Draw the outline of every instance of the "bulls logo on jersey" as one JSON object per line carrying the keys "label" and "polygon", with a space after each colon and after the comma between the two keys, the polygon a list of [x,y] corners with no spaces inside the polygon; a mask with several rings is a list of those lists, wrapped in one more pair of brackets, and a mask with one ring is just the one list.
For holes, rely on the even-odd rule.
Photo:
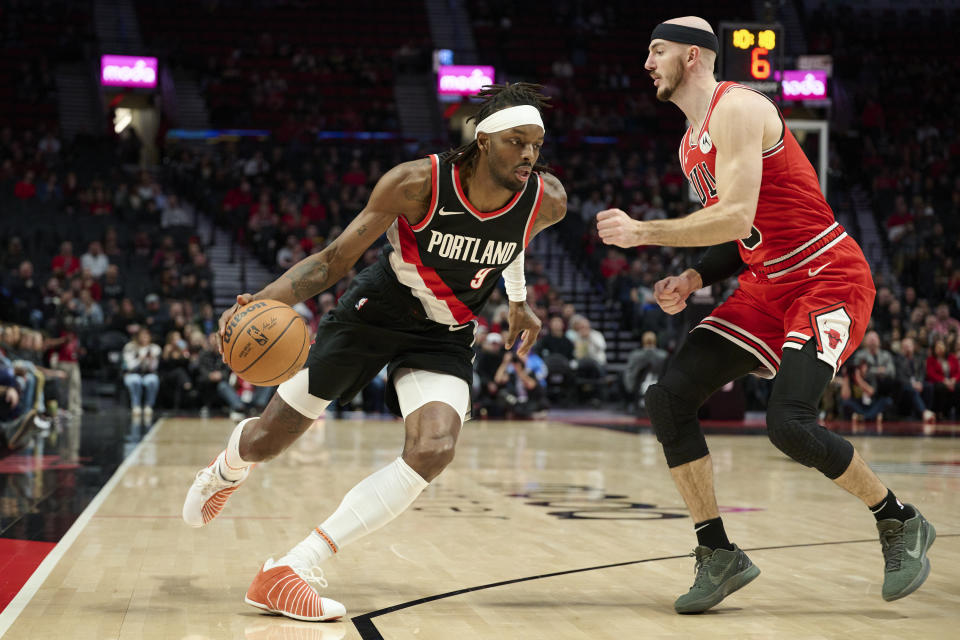
{"label": "bulls logo on jersey", "polygon": [[824,333],[828,340],[829,348],[832,349],[836,349],[842,339],[842,335],[838,331],[834,329],[827,329]]}
{"label": "bulls logo on jersey", "polygon": [[705,154],[710,152],[712,148],[712,140],[710,137],[709,132],[705,131],[699,140],[699,148],[701,152]]}

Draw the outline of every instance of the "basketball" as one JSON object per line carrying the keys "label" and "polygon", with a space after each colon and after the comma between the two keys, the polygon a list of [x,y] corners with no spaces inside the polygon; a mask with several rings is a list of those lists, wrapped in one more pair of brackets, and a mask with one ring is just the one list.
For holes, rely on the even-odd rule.
{"label": "basketball", "polygon": [[302,367],[308,355],[310,344],[308,329],[299,314],[287,304],[273,300],[258,300],[245,305],[238,310],[224,330],[223,339],[223,352],[226,363],[240,377],[256,386],[272,386],[282,383],[297,373]]}

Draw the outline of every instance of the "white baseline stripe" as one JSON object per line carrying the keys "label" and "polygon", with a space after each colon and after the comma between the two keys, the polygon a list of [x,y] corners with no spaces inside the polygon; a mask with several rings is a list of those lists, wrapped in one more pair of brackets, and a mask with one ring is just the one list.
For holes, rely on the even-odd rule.
{"label": "white baseline stripe", "polygon": [[54,548],[49,553],[9,604],[0,614],[0,638],[4,635],[29,603],[55,567],[82,532],[90,520],[109,496],[129,467],[137,461],[142,447],[153,439],[164,419],[160,418],[153,426],[131,453],[120,465],[109,480],[101,489]]}

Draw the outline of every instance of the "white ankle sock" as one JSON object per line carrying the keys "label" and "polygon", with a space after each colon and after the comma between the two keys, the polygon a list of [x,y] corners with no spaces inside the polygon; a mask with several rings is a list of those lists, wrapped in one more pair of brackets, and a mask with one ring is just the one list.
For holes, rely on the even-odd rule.
{"label": "white ankle sock", "polygon": [[316,566],[339,551],[343,547],[382,527],[406,510],[429,484],[399,456],[392,463],[369,476],[356,485],[347,493],[334,513],[289,552],[278,561],[279,565],[287,564],[298,567],[309,567]]}
{"label": "white ankle sock", "polygon": [[242,459],[239,453],[239,445],[244,426],[250,422],[255,420],[259,420],[259,416],[243,420],[237,424],[229,439],[226,449],[217,457],[217,467],[220,474],[225,480],[234,481],[240,479],[245,471],[252,463]]}

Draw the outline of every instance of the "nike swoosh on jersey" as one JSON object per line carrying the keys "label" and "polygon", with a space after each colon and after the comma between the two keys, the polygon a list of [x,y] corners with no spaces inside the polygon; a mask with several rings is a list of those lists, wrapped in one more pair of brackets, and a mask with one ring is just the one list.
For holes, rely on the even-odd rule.
{"label": "nike swoosh on jersey", "polygon": [[472,323],[473,322],[465,324],[456,326],[448,326],[448,330],[451,331],[458,331],[472,325]]}
{"label": "nike swoosh on jersey", "polygon": [[830,264],[832,263],[828,262],[815,269],[812,268],[808,269],[808,275],[812,277],[816,275]]}
{"label": "nike swoosh on jersey", "polygon": [[438,212],[439,215],[443,216],[464,214],[466,212],[462,211],[446,211],[442,205]]}

